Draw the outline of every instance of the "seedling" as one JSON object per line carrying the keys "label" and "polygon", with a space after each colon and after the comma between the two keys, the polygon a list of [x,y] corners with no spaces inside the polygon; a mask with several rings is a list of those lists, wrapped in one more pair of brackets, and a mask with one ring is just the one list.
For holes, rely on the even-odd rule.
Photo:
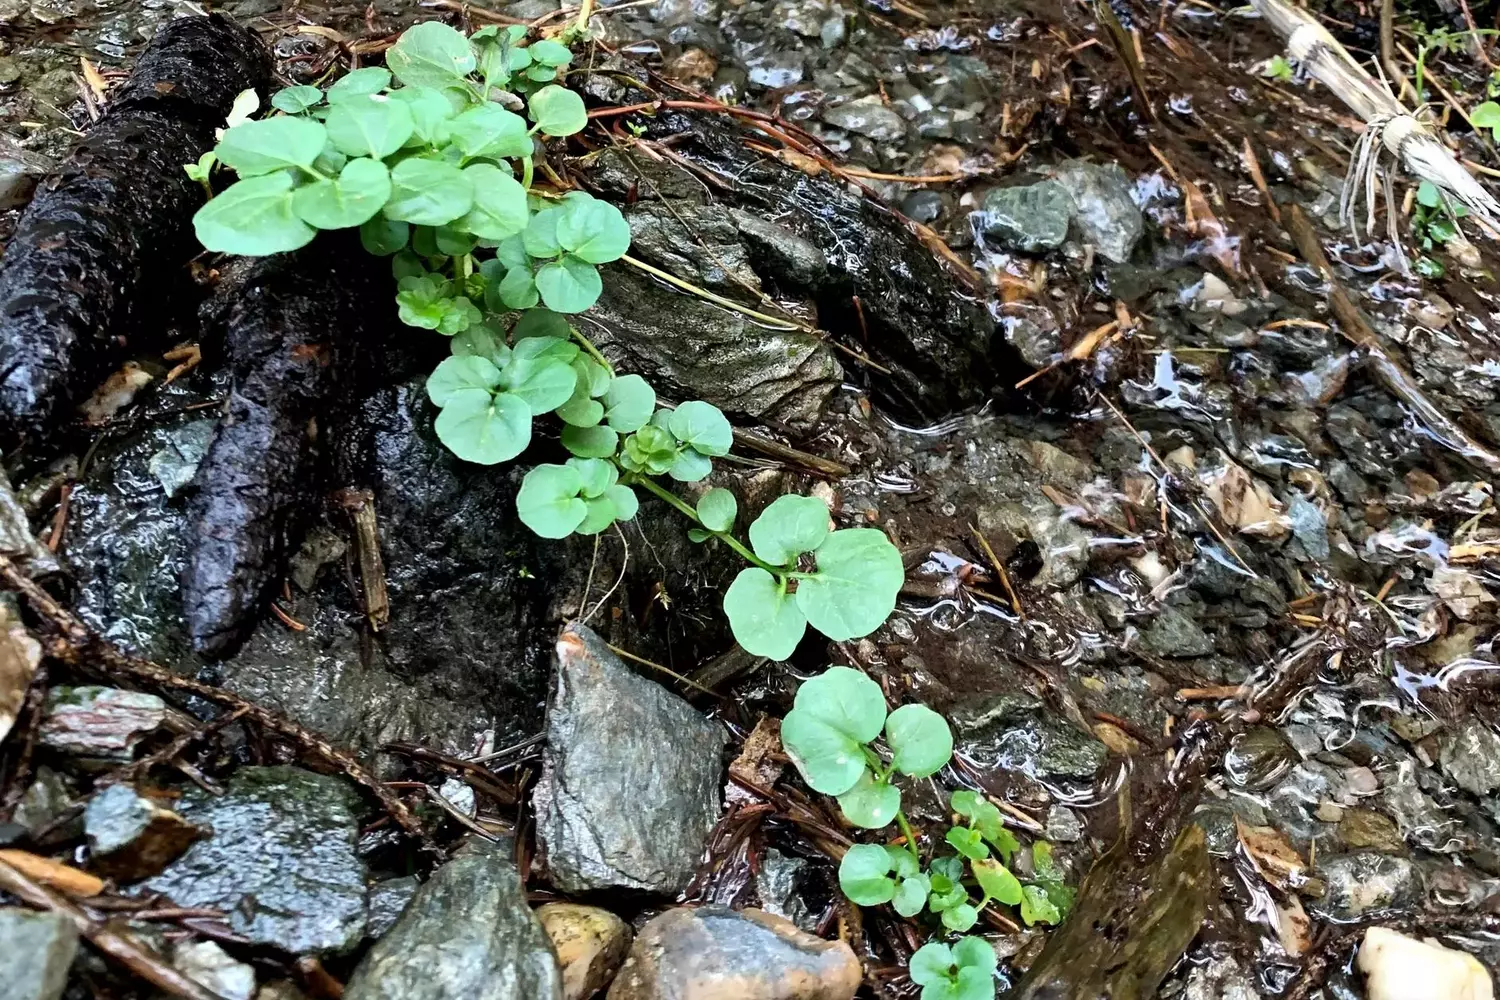
{"label": "seedling", "polygon": [[921,1000],[993,1000],[995,993],[994,972],[998,964],[996,955],[990,944],[981,937],[964,936],[950,946],[940,942],[930,942],[917,950],[910,961],[909,974],[913,982],[922,987]]}
{"label": "seedling", "polygon": [[879,845],[858,844],[851,847],[842,860],[839,870],[840,887],[848,898],[859,905],[872,906],[889,902],[900,915],[910,917],[920,913],[926,903],[931,887],[930,877],[919,872],[919,864],[915,856],[905,849]]}
{"label": "seedling", "polygon": [[1260,71],[1261,77],[1284,83],[1292,82],[1294,78],[1294,71],[1287,59],[1280,55],[1276,55],[1263,63]]}

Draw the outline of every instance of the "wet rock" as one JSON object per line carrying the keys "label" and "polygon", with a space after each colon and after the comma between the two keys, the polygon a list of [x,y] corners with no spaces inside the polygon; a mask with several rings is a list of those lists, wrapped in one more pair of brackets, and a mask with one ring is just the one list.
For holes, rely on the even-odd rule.
{"label": "wet rock", "polygon": [[416,894],[393,928],[371,948],[348,981],[343,1000],[514,1000],[562,1000],[562,979],[546,933],[526,902],[525,891],[513,860],[513,845],[508,841],[497,844],[469,843],[453,859],[436,870]]}
{"label": "wet rock", "polygon": [[12,818],[14,822],[25,828],[34,839],[46,828],[52,825],[69,808],[74,795],[66,779],[52,768],[42,765],[37,768],[31,783],[17,805]]}
{"label": "wet rock", "polygon": [[1208,655],[1214,651],[1213,641],[1189,615],[1174,606],[1166,605],[1161,608],[1139,635],[1142,649],[1159,656],[1173,658],[1188,658]]}
{"label": "wet rock", "polygon": [[614,914],[601,908],[569,903],[550,903],[537,908],[536,916],[549,937],[561,970],[564,1000],[586,1000],[608,985],[625,958],[632,940],[632,933],[628,924]]}
{"label": "wet rock", "polygon": [[1010,696],[1000,696],[987,702],[955,710],[952,716],[957,748],[980,767],[1019,771],[1035,778],[1091,778],[1105,762],[1109,753],[1103,743],[1042,711],[1038,702]]}
{"label": "wet rock", "polygon": [[906,134],[907,124],[898,113],[883,104],[878,96],[871,96],[825,108],[822,113],[823,120],[834,127],[865,136],[877,142],[892,142],[900,139]]}
{"label": "wet rock", "polygon": [[1234,785],[1252,790],[1261,790],[1274,784],[1299,762],[1299,754],[1277,729],[1261,726],[1250,729],[1236,737],[1224,759],[1225,772]]}
{"label": "wet rock", "polygon": [[929,225],[936,221],[941,215],[945,206],[943,197],[939,192],[928,189],[920,189],[905,196],[900,203],[901,213],[918,222]]}
{"label": "wet rock", "polygon": [[978,512],[978,527],[985,532],[1006,532],[1018,539],[1030,539],[1038,547],[1041,558],[1041,567],[1030,579],[1031,585],[1039,590],[1064,589],[1078,582],[1087,566],[1090,549],[1088,533],[1071,518],[1046,499],[1028,497],[1026,503],[1003,502],[981,507]]}
{"label": "wet rock", "polygon": [[1001,327],[1006,340],[1026,363],[1037,368],[1043,368],[1052,362],[1062,350],[1061,330],[1055,314],[1043,306],[1025,303],[1008,303],[1002,308]]}
{"label": "wet rock", "polygon": [[276,946],[293,954],[346,952],[364,937],[367,917],[364,868],[354,849],[362,809],[359,797],[345,781],[287,766],[241,767],[230,779],[226,793],[220,798],[189,790],[179,808],[186,819],[214,830],[212,836],[193,845],[183,857],[145,884],[149,890],[163,892],[181,907],[214,907],[227,912],[229,928],[255,943]]}
{"label": "wet rock", "polygon": [[184,424],[169,434],[162,448],[151,455],[146,467],[161,485],[167,497],[172,497],[191,482],[214,437],[217,420],[195,420]]}
{"label": "wet rock", "polygon": [[157,874],[206,832],[174,812],[139,794],[130,785],[114,784],[95,794],[87,806],[84,816],[85,831],[89,841],[92,866],[105,874],[122,881],[133,881]]}
{"label": "wet rock", "polygon": [[1434,940],[1420,941],[1385,927],[1367,928],[1359,950],[1357,965],[1366,978],[1366,994],[1369,1000],[1416,1000],[1421,997],[1439,1000],[1492,1000],[1493,986],[1490,974],[1478,960],[1467,953],[1448,948]]}
{"label": "wet rock", "polygon": [[1183,991],[1183,1000],[1261,1000],[1261,994],[1256,990],[1252,979],[1231,955],[1215,956],[1204,963],[1193,965]]}
{"label": "wet rock", "polygon": [[825,941],[801,931],[787,921],[752,908],[737,912],[718,905],[691,909],[672,909],[644,925],[625,963],[609,991],[608,1000],[668,1000],[685,996],[709,1000],[851,1000],[863,976],[857,958],[846,943]]}
{"label": "wet rock", "polygon": [[181,942],[173,948],[172,963],[183,974],[226,1000],[250,1000],[256,991],[256,979],[253,966],[233,960],[218,944],[211,941]]}
{"label": "wet rock", "polygon": [[61,996],[78,943],[78,933],[73,924],[63,916],[14,907],[0,907],[0,995],[7,1000],[56,1000]]}
{"label": "wet rock", "polygon": [[790,921],[805,931],[813,932],[817,921],[797,892],[807,862],[801,858],[786,855],[774,848],[768,848],[755,877],[755,888],[763,911]]}
{"label": "wet rock", "polygon": [[727,738],[722,729],[672,692],[630,671],[593,632],[580,625],[568,628],[557,643],[554,688],[547,716],[543,775],[535,791],[538,848],[553,883],[565,892],[581,892],[617,886],[674,894],[686,887],[700,858],[704,839],[718,818],[721,753]]}
{"label": "wet rock", "polygon": [[90,687],[56,687],[50,691],[45,705],[41,731],[41,743],[55,750],[87,756],[129,760],[139,739],[160,725],[166,717],[166,706],[160,697],[148,694],[94,686]]}
{"label": "wet rock", "polygon": [[1081,820],[1077,812],[1062,806],[1054,806],[1048,813],[1045,830],[1046,839],[1056,843],[1073,843],[1082,839],[1083,832]]}
{"label": "wet rock", "polygon": [[19,143],[8,137],[0,137],[0,210],[8,210],[24,204],[28,201],[38,181],[52,169],[54,163],[50,158],[26,149]]}
{"label": "wet rock", "polygon": [[1347,921],[1388,909],[1408,905],[1420,899],[1423,890],[1420,870],[1407,858],[1369,852],[1361,852],[1319,858],[1317,872],[1326,884],[1326,895],[1311,904],[1310,909],[1316,915],[1326,919]]}
{"label": "wet rock", "polygon": [[380,939],[391,929],[422,884],[416,876],[406,876],[379,881],[370,887],[368,899],[368,910],[367,935],[373,939]]}
{"label": "wet rock", "polygon": [[1366,849],[1382,853],[1395,854],[1405,854],[1405,844],[1395,823],[1391,818],[1373,810],[1358,808],[1345,810],[1338,824],[1338,835],[1346,847],[1357,850]]}
{"label": "wet rock", "polygon": [[1471,717],[1459,723],[1454,732],[1440,739],[1439,762],[1444,772],[1460,787],[1476,795],[1487,795],[1500,787],[1500,738],[1484,723],[1478,719]]}
{"label": "wet rock", "polygon": [[1076,207],[1073,219],[1085,241],[1093,245],[1102,256],[1115,263],[1126,263],[1144,231],[1141,212],[1133,200],[1130,179],[1117,163],[1100,165],[1073,159],[1055,167],[1055,178],[1071,197]]}
{"label": "wet rock", "polygon": [[56,556],[33,536],[25,508],[18,499],[4,473],[0,469],[0,552],[14,559],[32,576],[36,577],[57,572],[59,568]]}
{"label": "wet rock", "polygon": [[1065,241],[1075,205],[1066,188],[1057,181],[1045,180],[1035,184],[993,189],[985,195],[976,218],[985,236],[1006,248],[1025,253],[1039,253],[1056,249]]}

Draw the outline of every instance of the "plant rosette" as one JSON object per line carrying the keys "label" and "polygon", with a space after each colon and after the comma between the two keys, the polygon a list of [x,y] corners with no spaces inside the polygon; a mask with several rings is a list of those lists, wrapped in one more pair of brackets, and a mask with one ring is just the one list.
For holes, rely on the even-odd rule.
{"label": "plant rosette", "polygon": [[952,946],[939,942],[931,942],[918,949],[913,955],[909,965],[909,974],[912,981],[922,987],[921,1000],[994,1000],[995,990],[994,973],[998,965],[997,957],[991,945],[981,937],[966,936],[958,939]]}

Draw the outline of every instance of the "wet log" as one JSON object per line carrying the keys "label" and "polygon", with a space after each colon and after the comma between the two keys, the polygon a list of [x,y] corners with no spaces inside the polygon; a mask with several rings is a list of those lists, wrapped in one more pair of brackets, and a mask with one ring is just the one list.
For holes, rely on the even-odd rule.
{"label": "wet log", "polygon": [[195,650],[215,659],[234,653],[262,615],[310,514],[317,510],[327,486],[319,474],[318,449],[335,419],[333,399],[355,383],[364,362],[381,353],[394,319],[394,289],[386,262],[365,253],[350,230],[327,233],[299,252],[255,261],[208,324],[221,328],[233,381],[228,409],[195,476],[189,507],[192,542],[182,584],[186,618]]}
{"label": "wet log", "polygon": [[112,96],[107,110],[55,173],[41,184],[0,261],[0,443],[43,435],[132,348],[149,346],[137,337],[161,336],[171,289],[186,278],[178,267],[199,251],[190,221],[205,195],[182,169],[211,147],[237,93],[251,87],[264,93],[270,81],[270,55],[254,35],[221,15],[181,18],[164,26],[143,54],[129,80]]}

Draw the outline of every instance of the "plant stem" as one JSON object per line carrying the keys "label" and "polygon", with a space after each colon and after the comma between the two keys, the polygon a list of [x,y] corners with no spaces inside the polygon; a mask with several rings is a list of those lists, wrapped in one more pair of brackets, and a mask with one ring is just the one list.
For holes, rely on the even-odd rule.
{"label": "plant stem", "polygon": [[462,278],[466,279],[471,276],[473,269],[473,259],[472,254],[465,254],[460,259],[460,273]]}
{"label": "plant stem", "polygon": [[746,316],[773,330],[800,330],[798,325],[788,325],[785,321],[753,310],[725,297],[718,295],[626,254],[621,256],[620,261],[647,273],[676,287],[715,304]]}
{"label": "plant stem", "polygon": [[532,157],[526,156],[522,158],[523,173],[522,182],[522,187],[529,191],[533,182],[534,174],[534,166]]}
{"label": "plant stem", "polygon": [[[631,478],[632,483],[639,484],[649,492],[671,505],[701,527],[702,523],[695,510],[679,497],[658,485],[648,477],[636,475]],[[760,559],[729,533],[705,529],[722,541],[748,562],[780,578],[784,576],[783,570]]]}
{"label": "plant stem", "polygon": [[902,810],[898,809],[896,813],[896,821],[907,843],[908,849],[920,867],[920,856],[918,851],[916,838],[909,823]]}
{"label": "plant stem", "polygon": [[572,335],[579,343],[584,350],[613,377],[615,374],[615,370],[610,362],[586,336],[574,326],[569,326]]}
{"label": "plant stem", "polygon": [[575,24],[576,30],[580,37],[586,34],[589,20],[592,16],[594,5],[594,0],[582,0],[580,6],[578,18]]}

